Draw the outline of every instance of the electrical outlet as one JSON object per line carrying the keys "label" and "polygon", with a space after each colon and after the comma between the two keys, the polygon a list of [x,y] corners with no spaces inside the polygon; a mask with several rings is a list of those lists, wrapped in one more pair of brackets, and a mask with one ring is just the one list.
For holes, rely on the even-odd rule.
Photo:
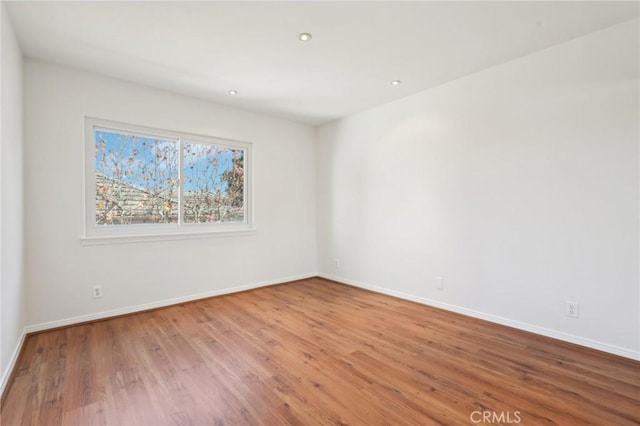
{"label": "electrical outlet", "polygon": [[443,290],[444,288],[444,281],[443,277],[437,277],[435,278],[436,284],[436,289],[439,290]]}
{"label": "electrical outlet", "polygon": [[340,268],[340,260],[336,258],[335,260],[334,258],[334,263],[336,268]]}
{"label": "electrical outlet", "polygon": [[101,298],[103,295],[102,290],[102,286],[98,285],[94,286],[93,287],[93,298]]}
{"label": "electrical outlet", "polygon": [[578,318],[579,316],[579,304],[580,303],[576,302],[567,301],[566,304],[566,312],[565,312],[567,316]]}

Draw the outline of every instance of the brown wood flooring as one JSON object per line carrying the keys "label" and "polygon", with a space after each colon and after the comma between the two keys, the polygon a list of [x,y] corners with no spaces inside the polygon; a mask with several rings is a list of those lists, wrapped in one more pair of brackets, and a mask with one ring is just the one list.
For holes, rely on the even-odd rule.
{"label": "brown wood flooring", "polygon": [[433,308],[316,278],[188,303],[137,314],[30,335],[1,409],[2,425],[272,425],[375,425],[484,424],[637,425],[640,421],[640,363]]}

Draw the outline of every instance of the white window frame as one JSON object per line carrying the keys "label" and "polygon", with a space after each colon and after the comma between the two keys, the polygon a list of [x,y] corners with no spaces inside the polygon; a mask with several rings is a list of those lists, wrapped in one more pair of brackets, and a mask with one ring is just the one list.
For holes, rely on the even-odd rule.
{"label": "white window frame", "polygon": [[[250,234],[254,233],[252,201],[252,143],[176,131],[166,130],[112,121],[85,116],[84,141],[84,232],[81,238],[83,244],[96,244],[125,243],[220,236],[230,236]],[[178,142],[179,157],[178,162],[179,176],[182,180],[183,148],[183,141],[206,144],[244,150],[244,203],[245,213],[243,222],[215,223],[138,224],[124,225],[96,225],[96,218],[95,140],[94,136],[96,130],[119,132],[129,135],[160,138]],[[178,204],[179,218],[182,218],[183,186],[181,181],[179,185]]]}

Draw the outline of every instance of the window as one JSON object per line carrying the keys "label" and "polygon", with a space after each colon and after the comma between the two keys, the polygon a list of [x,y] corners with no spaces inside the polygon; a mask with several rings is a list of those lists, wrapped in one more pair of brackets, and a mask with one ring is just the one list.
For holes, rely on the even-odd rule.
{"label": "window", "polygon": [[87,118],[85,123],[86,137],[85,179],[86,193],[86,238],[100,238],[206,234],[213,232],[237,232],[251,229],[249,202],[249,166],[250,144],[220,139],[122,124]]}

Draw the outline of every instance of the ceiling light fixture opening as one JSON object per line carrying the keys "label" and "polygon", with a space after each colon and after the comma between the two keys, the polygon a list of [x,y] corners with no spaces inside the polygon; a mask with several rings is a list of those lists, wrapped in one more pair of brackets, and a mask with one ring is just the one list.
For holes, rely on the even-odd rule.
{"label": "ceiling light fixture opening", "polygon": [[234,96],[232,95],[236,95],[239,93],[235,90],[230,90],[229,89],[228,94]]}
{"label": "ceiling light fixture opening", "polygon": [[303,33],[299,34],[299,40],[304,42],[309,41],[312,39],[312,35],[309,33]]}
{"label": "ceiling light fixture opening", "polygon": [[402,82],[399,80],[393,80],[392,82],[391,80],[391,85],[396,86],[400,85]]}

